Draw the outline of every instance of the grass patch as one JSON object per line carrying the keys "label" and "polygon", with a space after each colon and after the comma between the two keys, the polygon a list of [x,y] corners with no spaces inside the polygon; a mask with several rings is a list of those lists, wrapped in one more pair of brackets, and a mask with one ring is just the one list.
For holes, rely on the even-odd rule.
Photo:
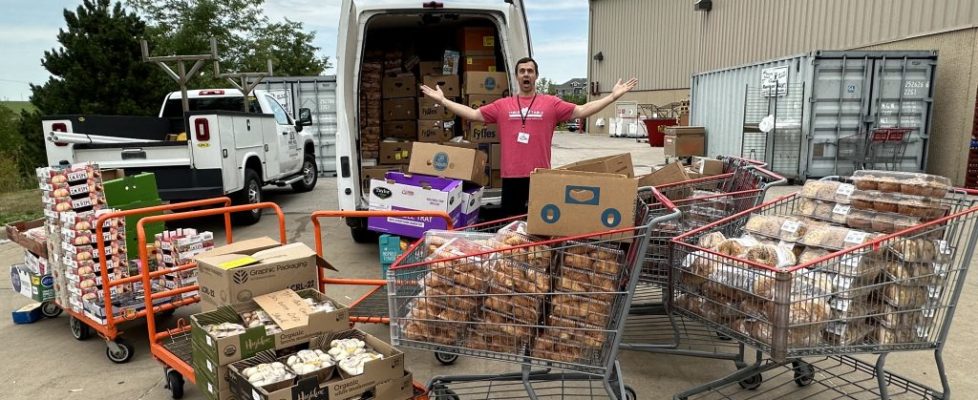
{"label": "grass patch", "polygon": [[29,190],[24,190],[0,193],[0,225],[5,225],[12,222],[37,219],[43,216],[41,198],[41,194],[39,189],[31,189]]}
{"label": "grass patch", "polygon": [[0,101],[0,105],[1,105],[13,111],[15,114],[20,115],[20,112],[25,109],[30,112],[31,112],[37,109],[29,102],[27,101]]}

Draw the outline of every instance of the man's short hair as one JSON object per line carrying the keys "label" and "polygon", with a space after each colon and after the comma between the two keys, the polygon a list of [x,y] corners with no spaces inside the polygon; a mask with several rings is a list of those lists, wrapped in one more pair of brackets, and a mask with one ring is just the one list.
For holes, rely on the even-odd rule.
{"label": "man's short hair", "polygon": [[[533,62],[535,72],[539,75],[539,70],[537,62],[532,58],[530,57],[525,57],[520,59],[519,59],[514,67],[518,67],[518,65],[529,62]],[[517,72],[519,71],[513,71],[515,72],[513,73]]]}

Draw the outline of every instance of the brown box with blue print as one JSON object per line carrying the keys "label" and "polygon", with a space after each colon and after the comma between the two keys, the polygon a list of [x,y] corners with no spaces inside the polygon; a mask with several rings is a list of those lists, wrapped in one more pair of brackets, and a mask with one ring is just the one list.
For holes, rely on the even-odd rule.
{"label": "brown box with blue print", "polygon": [[554,236],[569,236],[634,227],[635,205],[635,194],[637,190],[637,180],[626,175],[588,172],[554,169],[538,169],[530,174],[530,190],[527,223],[527,233],[535,235]]}
{"label": "brown box with blue print", "polygon": [[336,270],[309,247],[301,243],[283,245],[273,239],[266,237],[242,241],[219,247],[195,257],[198,264],[198,280],[202,311],[210,311],[225,305],[232,305],[250,302],[253,297],[281,290],[285,288],[298,290],[318,287],[318,267]]}
{"label": "brown box with blue print", "polygon": [[464,87],[466,95],[492,95],[502,97],[509,95],[509,84],[507,72],[493,72],[472,71],[464,73]]}
{"label": "brown box with blue print", "polygon": [[422,174],[462,180],[485,186],[489,183],[486,168],[488,161],[487,153],[475,149],[429,143],[415,142],[413,146],[408,172],[415,174]]}

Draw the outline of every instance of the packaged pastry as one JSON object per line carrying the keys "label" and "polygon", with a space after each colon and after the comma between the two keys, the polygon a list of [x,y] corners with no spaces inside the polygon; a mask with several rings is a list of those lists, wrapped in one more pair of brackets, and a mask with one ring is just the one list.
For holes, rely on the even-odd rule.
{"label": "packaged pastry", "polygon": [[[807,264],[818,259],[826,256],[833,253],[831,251],[814,247],[806,247],[798,257],[798,264],[800,265]],[[814,265],[813,268],[819,267],[822,265]]]}
{"label": "packaged pastry", "polygon": [[530,339],[527,337],[521,338],[516,336],[490,331],[485,328],[485,325],[478,325],[469,329],[465,346],[467,348],[479,350],[485,350],[500,353],[519,354],[524,340]]}
{"label": "packaged pastry", "polygon": [[800,195],[807,198],[820,200],[837,203],[849,204],[849,198],[855,188],[852,184],[850,184],[834,181],[826,181],[808,180],[803,187]]}
{"label": "packaged pastry", "polygon": [[878,313],[874,318],[879,324],[887,328],[894,329],[904,329],[915,326],[923,321],[923,315],[919,309],[902,309],[889,304],[884,303],[881,307]]}
{"label": "packaged pastry", "polygon": [[[435,262],[431,264],[433,269],[437,269],[442,268],[454,271],[471,273],[485,270],[493,248],[461,237],[454,237],[446,240],[440,245],[429,253],[425,260],[429,262],[439,260],[445,260],[440,262]],[[444,238],[437,236],[432,236],[432,240],[429,249],[442,242]]]}
{"label": "packaged pastry", "polygon": [[741,313],[748,316],[753,319],[757,319],[766,321],[770,321],[773,313],[774,307],[773,301],[769,300],[753,298],[748,298],[739,304],[738,307]]}
{"label": "packaged pastry", "polygon": [[722,265],[712,271],[707,280],[702,286],[703,291],[717,296],[736,301],[741,300],[751,295],[755,290],[755,282],[769,278],[773,274],[769,271],[752,268],[741,267],[732,265]]}
{"label": "packaged pastry", "polygon": [[893,241],[888,242],[891,250],[897,254],[903,261],[916,263],[927,262],[934,262],[942,260],[944,255],[950,254],[946,245],[942,246],[939,253],[938,245],[943,242],[917,238],[912,239],[899,238]]}
{"label": "packaged pastry", "polygon": [[576,342],[588,347],[596,348],[600,348],[605,344],[608,339],[608,334],[604,329],[604,327],[590,324],[553,315],[550,315],[547,319],[547,325],[551,329],[543,328],[544,333],[549,333],[549,336],[558,337],[565,340]]}
{"label": "packaged pastry", "polygon": [[430,287],[461,286],[478,292],[484,290],[488,282],[488,271],[484,270],[474,270],[470,272],[455,271],[451,268],[433,268],[429,273],[424,276],[423,280],[424,286]]}
{"label": "packaged pastry", "polygon": [[873,327],[863,321],[851,321],[845,322],[833,321],[826,324],[826,339],[830,344],[847,346],[860,344],[866,341],[867,336],[873,331]]}
{"label": "packaged pastry", "polygon": [[514,292],[521,293],[546,293],[551,291],[551,276],[547,273],[509,259],[499,259],[491,264],[489,275],[492,284],[506,288]]}
{"label": "packaged pastry", "polygon": [[464,322],[470,320],[473,313],[469,310],[458,308],[450,305],[446,305],[442,302],[432,300],[424,298],[419,298],[412,301],[409,311],[406,318],[415,320],[452,321]]}
{"label": "packaged pastry", "polygon": [[898,328],[891,328],[881,325],[877,325],[875,330],[871,334],[870,338],[874,343],[882,345],[893,344],[907,344],[915,342],[914,337],[914,326],[905,326]]}
{"label": "packaged pastry", "polygon": [[927,197],[915,196],[898,193],[891,193],[876,191],[863,191],[857,190],[852,196],[852,207],[860,209],[873,210],[881,212],[896,213],[911,217],[915,217],[923,221],[929,221],[944,216],[949,208],[941,200]]}
{"label": "packaged pastry", "polygon": [[945,177],[920,173],[870,170],[855,171],[851,179],[859,190],[873,190],[939,198],[943,198],[952,187],[950,180]]}
{"label": "packaged pastry", "polygon": [[748,220],[744,229],[747,231],[760,235],[792,242],[796,241],[805,235],[808,226],[802,221],[793,217],[787,217],[764,215],[752,215]]}
{"label": "packaged pastry", "polygon": [[429,250],[429,254],[433,253],[441,247],[455,239],[460,239],[477,244],[484,247],[490,247],[491,241],[495,236],[495,234],[489,233],[470,232],[450,230],[430,230],[426,232],[423,241]]}
{"label": "packaged pastry", "polygon": [[805,197],[799,197],[796,204],[795,215],[798,215],[831,222],[842,224],[846,223],[847,215],[850,209],[849,205],[807,198]]}
{"label": "packaged pastry", "polygon": [[680,281],[687,289],[694,290],[703,284],[714,270],[722,265],[713,258],[717,257],[702,251],[697,251],[686,256],[683,260],[682,264],[683,270],[680,276]]}
{"label": "packaged pastry", "polygon": [[895,284],[907,286],[931,286],[942,285],[945,277],[939,274],[933,263],[906,263],[895,261],[883,262],[883,268],[887,281]]}
{"label": "packaged pastry", "polygon": [[464,286],[454,284],[454,282],[449,280],[430,280],[429,278],[428,282],[436,282],[436,285],[426,283],[423,287],[419,295],[419,299],[423,299],[428,302],[432,302],[447,307],[452,307],[467,312],[473,312],[478,308],[482,301],[481,297],[484,292],[475,290]]}
{"label": "packaged pastry", "polygon": [[534,339],[533,347],[530,353],[532,357],[546,361],[569,362],[578,362],[587,357],[586,353],[582,345],[571,341],[563,340],[558,337],[554,337],[547,334],[541,334]]}
{"label": "packaged pastry", "polygon": [[865,322],[868,316],[877,314],[878,302],[871,301],[868,297],[856,298],[849,298],[833,297],[829,302],[832,314],[832,319],[845,323],[850,322]]}
{"label": "packaged pastry", "polygon": [[510,317],[512,320],[531,325],[536,324],[540,318],[541,312],[541,306],[544,302],[545,297],[541,295],[517,294],[513,292],[511,288],[506,288],[494,285],[490,286],[484,301],[484,308]]}
{"label": "packaged pastry", "polygon": [[744,256],[747,260],[771,267],[780,268],[785,268],[795,265],[797,261],[794,253],[781,246],[771,245],[760,245],[749,248]]}
{"label": "packaged pastry", "polygon": [[834,258],[829,262],[822,263],[816,266],[815,271],[827,272],[850,277],[858,277],[869,282],[879,275],[882,267],[878,260],[868,255],[862,254],[853,254],[847,253]]}
{"label": "packaged pastry", "polygon": [[422,321],[409,321],[404,326],[404,336],[411,340],[431,342],[448,345],[453,345],[459,342],[463,336],[464,329],[467,324],[448,322]]}
{"label": "packaged pastry", "polygon": [[572,246],[565,248],[562,252],[561,256],[564,266],[570,267],[602,274],[617,275],[621,270],[621,265],[624,261],[624,254],[621,250],[607,248],[595,245],[584,245],[579,243],[569,242],[567,243]]}
{"label": "packaged pastry", "polygon": [[749,249],[753,247],[761,244],[758,240],[749,235],[746,235],[740,238],[729,238],[719,243],[714,250],[721,254],[734,257],[745,257]]}
{"label": "packaged pastry", "polygon": [[509,251],[502,251],[497,253],[499,258],[507,258],[530,265],[532,267],[548,271],[551,266],[553,253],[550,246],[533,244],[542,240],[526,233],[525,226],[525,221],[515,221],[500,229],[495,235],[491,242],[491,247],[498,249],[504,249],[509,247],[520,246],[520,248]]}
{"label": "packaged pastry", "polygon": [[714,231],[706,234],[700,237],[697,242],[698,246],[708,249],[714,250],[722,243],[726,240],[726,238],[723,233],[718,231]]}
{"label": "packaged pastry", "polygon": [[555,315],[560,317],[582,321],[598,326],[605,327],[610,320],[611,307],[610,303],[591,298],[574,295],[568,295],[556,294],[552,296],[550,311],[551,315]]}
{"label": "packaged pastry", "polygon": [[882,285],[881,294],[884,301],[888,304],[903,309],[923,306],[927,302],[928,294],[928,290],[926,287],[906,286],[894,284]]}
{"label": "packaged pastry", "polygon": [[816,228],[809,229],[799,242],[808,246],[839,250],[864,244],[873,240],[880,236],[874,234],[862,231],[839,227],[829,226],[825,226]]}
{"label": "packaged pastry", "polygon": [[536,326],[536,322],[530,323],[515,318],[511,315],[501,313],[490,310],[483,309],[481,323],[477,322],[476,325],[481,325],[483,329],[492,332],[496,332],[521,337],[528,337],[532,332],[534,326]]}

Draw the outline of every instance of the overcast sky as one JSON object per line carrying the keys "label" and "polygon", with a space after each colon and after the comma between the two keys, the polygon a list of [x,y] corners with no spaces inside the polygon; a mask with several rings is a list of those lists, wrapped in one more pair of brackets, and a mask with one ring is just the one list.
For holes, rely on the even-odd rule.
{"label": "overcast sky", "polygon": [[[0,100],[28,100],[30,94],[28,82],[39,84],[47,80],[49,73],[39,64],[44,52],[57,46],[56,35],[64,25],[63,8],[76,9],[81,0],[0,0],[0,63]],[[542,75],[559,83],[578,77],[586,77],[586,65],[588,0],[524,0],[527,8],[534,56],[539,62]],[[273,21],[287,17],[304,23],[304,29],[317,31],[315,43],[323,54],[334,60],[340,0],[265,0],[265,12]],[[453,0],[441,0],[449,4]],[[504,0],[481,0],[502,2]]]}

